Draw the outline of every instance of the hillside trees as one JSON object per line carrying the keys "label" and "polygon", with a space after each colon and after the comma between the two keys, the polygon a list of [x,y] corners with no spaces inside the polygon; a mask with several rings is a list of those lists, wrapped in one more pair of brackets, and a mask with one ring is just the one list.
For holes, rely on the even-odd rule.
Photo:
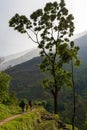
{"label": "hillside trees", "polygon": [[[9,75],[3,72],[0,72],[0,103],[3,103],[1,102],[6,101],[9,96],[9,94],[8,89],[11,78]],[[0,57],[0,64],[4,61],[4,57]]]}
{"label": "hillside trees", "polygon": [[9,96],[9,94],[8,89],[11,78],[9,75],[3,72],[0,72],[0,102],[3,103],[1,102],[6,101]]}
{"label": "hillside trees", "polygon": [[38,44],[38,48],[40,49],[40,54],[42,57],[42,62],[40,66],[40,67],[43,72],[47,72],[48,77],[47,78],[43,80],[43,84],[46,89],[49,89],[53,96],[54,100],[54,113],[57,113],[58,92],[59,92],[62,86],[66,85],[71,86],[71,73],[63,68],[64,64],[66,63],[70,63],[70,62],[72,59],[72,57],[77,60],[77,53],[73,53],[76,51],[78,51],[78,47],[75,47],[73,42],[69,40],[71,39],[70,38],[73,34],[74,29],[74,25],[73,21],[74,19],[71,13],[70,15],[69,12],[67,8],[66,7],[64,0],[61,0],[60,3],[55,2],[51,3],[47,3],[43,9],[39,9],[34,12],[31,14],[29,19],[24,15],[14,14],[16,15],[12,17],[9,22],[9,26],[14,28],[14,30],[16,30],[21,33],[26,33],[31,40],[35,43]]}
{"label": "hillside trees", "polygon": [[75,80],[74,75],[75,77],[74,72],[74,66],[79,66],[80,64],[80,62],[78,58],[78,53],[79,47],[74,47],[74,42],[71,42],[71,46],[69,47],[72,49],[70,49],[72,56],[70,62],[71,60],[71,74],[72,88],[73,102],[73,104],[72,109],[73,107],[72,116],[72,130],[75,130],[75,124],[76,110],[76,93]]}

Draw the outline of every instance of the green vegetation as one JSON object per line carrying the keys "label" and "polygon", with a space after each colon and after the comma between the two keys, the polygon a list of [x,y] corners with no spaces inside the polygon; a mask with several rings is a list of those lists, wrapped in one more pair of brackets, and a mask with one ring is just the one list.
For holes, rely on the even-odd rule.
{"label": "green vegetation", "polygon": [[[0,130],[45,130],[43,129],[52,130],[63,130],[63,128],[69,128],[71,130],[71,125],[67,125],[63,124],[63,123],[60,119],[58,115],[51,114],[46,111],[41,107],[37,108],[34,108],[33,111],[29,111],[27,114],[23,115],[22,116],[15,119],[1,126],[0,125]],[[79,129],[74,129],[77,130]]]}
{"label": "green vegetation", "polygon": [[1,72],[0,73],[0,102],[3,103],[1,102],[6,102],[8,100],[9,96],[9,90],[8,92],[9,85],[11,78],[8,74]]}
{"label": "green vegetation", "polygon": [[[15,129],[22,130],[20,129],[25,130],[30,130],[28,129],[33,130],[42,130],[46,128],[48,129],[46,130],[55,130],[60,129],[58,130],[63,130],[63,128],[70,128],[70,130],[71,130],[70,126],[68,126],[64,124],[63,123],[60,119],[58,115],[51,114],[46,111],[44,110],[46,109],[40,108],[36,107],[38,108],[33,110],[35,111],[33,111],[21,116],[21,117],[15,119],[6,123],[1,126],[0,125],[0,130],[17,130]],[[5,101],[5,99],[6,97],[3,98],[3,104],[0,104],[0,121],[2,121],[7,118],[20,113],[21,111],[18,105],[17,99],[15,97],[14,93],[8,93],[9,97],[8,100]],[[36,106],[41,105],[42,105],[46,103],[45,101],[40,101],[35,103],[38,105]]]}
{"label": "green vegetation", "polygon": [[19,113],[21,112],[21,110],[18,106],[14,105],[8,105],[0,104],[0,121],[4,120],[2,119],[6,119],[6,118]]}
{"label": "green vegetation", "polygon": [[[70,40],[70,37],[73,36],[74,28],[74,21],[73,23],[74,18],[69,12],[67,8],[64,0],[61,0],[58,4],[56,1],[52,3],[51,2],[47,3],[43,9],[39,9],[33,12],[30,16],[30,18],[28,18],[24,15],[14,14],[16,15],[12,17],[9,22],[9,26],[14,28],[14,30],[16,30],[21,33],[26,33],[31,40],[36,44],[37,42],[38,47],[40,50],[40,56],[42,57],[42,61],[40,65],[40,70],[41,68],[42,72],[46,72],[49,76],[48,76],[44,79],[43,80],[43,85],[45,89],[50,90],[51,93],[53,97],[54,103],[54,113],[56,114],[58,113],[57,109],[58,103],[58,98],[59,90],[60,92],[62,86],[72,86],[72,99],[73,99],[72,103],[73,107],[72,116],[72,130],[76,130],[74,128],[75,124],[76,104],[76,98],[75,94],[76,94],[75,88],[74,71],[74,65],[79,65],[78,54],[79,47],[74,45],[74,42]],[[64,64],[70,64],[71,61],[71,72],[63,68]],[[33,33],[33,36],[30,34]],[[34,35],[34,39],[33,37]]]}
{"label": "green vegetation", "polygon": [[[19,65],[18,65],[7,70],[8,74],[10,74],[13,78],[11,82],[10,89],[10,91],[15,91],[15,94],[16,92],[18,98],[25,98],[35,100],[40,100],[38,101],[45,100],[46,102],[46,103],[45,107],[48,111],[53,113],[53,101],[51,95],[48,91],[43,90],[41,84],[41,78],[42,80],[44,76],[43,75],[39,70],[38,64],[40,64],[42,58],[38,57]],[[75,77],[76,85],[75,83],[76,89],[76,98],[77,104],[76,109],[76,122],[75,126],[79,127],[79,130],[84,130],[84,125],[85,117],[87,110],[87,79],[87,69],[84,70],[84,72],[81,68],[79,69],[74,68],[76,73]],[[58,109],[60,116],[65,123],[67,123],[71,124],[72,105],[72,88],[70,87],[63,87],[60,92],[59,97],[60,101],[59,99]],[[32,73],[31,71],[32,69]],[[34,81],[36,82],[33,82]]]}
{"label": "green vegetation", "polygon": [[[72,126],[68,124],[66,124],[66,127],[71,130],[72,128]],[[78,128],[75,128],[75,130],[78,130]]]}
{"label": "green vegetation", "polygon": [[[76,65],[78,61],[77,57],[78,47],[74,46],[74,42],[72,41],[70,41],[70,37],[73,35],[74,29],[74,21],[73,23],[74,18],[69,12],[67,8],[64,0],[61,0],[58,4],[56,1],[52,3],[51,2],[47,3],[43,9],[39,9],[34,12],[31,14],[29,20],[26,16],[17,14],[11,18],[9,22],[9,26],[14,28],[14,30],[16,30],[21,33],[26,33],[28,36],[33,42],[38,44],[38,48],[40,49],[40,56],[42,57],[42,61],[40,65],[41,70],[49,74],[49,76],[44,79],[43,82],[44,88],[49,89],[53,97],[54,101],[54,110],[55,114],[57,113],[58,99],[58,94],[62,86],[66,86],[64,85],[70,86],[71,80],[71,73],[63,68],[63,65],[66,63],[70,64],[69,63],[72,59],[73,58],[75,62]],[[74,88],[73,82],[72,84],[73,88]],[[31,33],[33,33],[32,37]],[[33,37],[34,36],[35,37],[33,40]],[[74,114],[75,116],[75,111]]]}
{"label": "green vegetation", "polygon": [[[83,124],[85,117],[86,111],[87,113],[86,106],[87,102],[86,100],[87,98],[86,93],[87,95],[87,90],[86,86],[83,90],[83,83],[76,81],[79,79],[78,76],[80,74],[74,75],[74,73],[76,69],[74,71],[74,65],[79,65],[78,54],[79,47],[75,46],[74,42],[70,40],[70,37],[73,36],[74,28],[73,18],[72,14],[69,14],[69,12],[65,5],[65,4],[64,0],[60,0],[60,2],[59,3],[55,2],[51,3],[51,2],[47,3],[43,9],[39,9],[34,12],[31,14],[29,20],[26,16],[17,14],[9,21],[9,26],[13,28],[21,33],[26,33],[28,36],[33,42],[38,44],[38,48],[40,49],[40,55],[42,58],[40,61],[40,68],[44,74],[41,74],[40,71],[37,71],[36,66],[33,66],[33,69],[28,70],[27,69],[25,74],[24,71],[19,72],[19,69],[14,70],[11,70],[11,74],[13,75],[13,79],[16,75],[16,79],[15,80],[14,78],[10,85],[14,84],[15,88],[19,93],[19,97],[24,96],[23,98],[32,99],[33,101],[33,97],[41,100],[41,97],[43,100],[43,96],[46,101],[44,102],[39,101],[38,105],[42,104],[48,111],[53,112],[56,114],[59,112],[60,115],[63,120],[63,122],[60,120],[58,114],[57,117],[53,114],[50,114],[43,109],[39,108],[36,111],[36,109],[32,112],[27,114],[1,126],[1,130],[5,129],[8,130],[17,130],[15,129],[24,130],[22,129],[27,130],[42,130],[46,128],[48,130],[56,130],[69,129],[76,130],[75,125],[79,127],[80,130],[83,129]],[[8,90],[9,90],[10,76],[4,73],[0,73],[0,103],[4,103],[0,105],[0,120],[2,120],[10,116],[20,112],[20,111],[19,107],[15,108],[15,103],[16,103],[14,94],[13,96]],[[41,87],[41,83],[40,83],[43,78],[44,78],[43,83],[43,85],[46,90],[45,92]],[[68,70],[65,65],[71,63],[71,68],[70,65]],[[80,94],[77,93],[81,92],[81,88],[83,93],[85,92],[84,96]],[[35,79],[36,79],[37,76],[37,81],[32,78],[34,69],[34,73]],[[86,78],[83,72],[83,78],[86,82]],[[72,124],[72,128],[71,129],[71,125],[67,125],[62,122],[69,124],[73,123]],[[87,125],[87,123],[86,118],[85,123],[85,130]],[[86,96],[85,101],[82,97]],[[80,89],[79,90],[80,83],[82,84]],[[28,83],[29,79],[32,84]],[[73,86],[69,89],[68,86]],[[30,73],[30,77],[28,77],[29,72]],[[34,37],[35,36],[33,40],[32,33]],[[2,62],[2,58],[1,60],[0,62]],[[24,75],[22,78],[22,74]],[[36,92],[36,90],[40,90]],[[34,94],[36,98],[33,96]],[[18,74],[21,73],[21,75]],[[48,98],[48,100],[45,99]],[[36,73],[39,72],[38,74]],[[35,83],[33,82],[36,81]],[[27,83],[27,88],[26,86]]]}

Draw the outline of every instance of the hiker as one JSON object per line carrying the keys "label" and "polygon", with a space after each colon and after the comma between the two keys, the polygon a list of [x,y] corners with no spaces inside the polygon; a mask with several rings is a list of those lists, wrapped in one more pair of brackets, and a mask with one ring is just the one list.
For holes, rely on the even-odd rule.
{"label": "hiker", "polygon": [[28,103],[26,103],[25,107],[26,109],[26,113],[28,110]]}
{"label": "hiker", "polygon": [[23,100],[22,100],[19,105],[21,107],[22,111],[23,113],[24,111],[25,104]]}
{"label": "hiker", "polygon": [[32,109],[32,102],[33,101],[29,100],[29,104],[31,111]]}

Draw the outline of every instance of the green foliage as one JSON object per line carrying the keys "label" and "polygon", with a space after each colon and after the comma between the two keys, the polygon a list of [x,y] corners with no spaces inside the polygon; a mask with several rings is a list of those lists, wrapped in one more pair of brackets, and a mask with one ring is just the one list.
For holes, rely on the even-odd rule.
{"label": "green foliage", "polygon": [[10,105],[14,105],[18,104],[18,99],[16,97],[15,92],[9,92],[9,96],[8,100],[3,102],[5,104]]}
{"label": "green foliage", "polygon": [[34,111],[30,113],[30,112],[14,120],[7,123],[0,127],[0,130],[6,130],[4,129],[9,130],[17,130],[15,129],[22,130],[35,130],[36,126],[38,123],[39,122],[40,122],[41,113],[44,113],[42,112],[46,113],[44,109],[40,108],[39,109],[35,109]]}
{"label": "green foliage", "polygon": [[[0,130],[18,130],[16,129],[21,130],[41,130],[45,129],[50,130],[63,130],[65,127],[65,129],[69,129],[71,130],[71,125],[65,124],[61,121],[59,116],[57,113],[56,115],[48,113],[43,107],[39,107],[37,108],[33,108],[35,109],[31,112],[29,112],[23,115],[22,116],[15,119],[2,125],[1,127],[0,125]],[[79,130],[77,129],[76,129],[74,130]]]}
{"label": "green foliage", "polygon": [[0,104],[0,121],[6,118],[19,113],[21,112],[20,108],[17,106],[11,105],[7,106],[9,105]]}
{"label": "green foliage", "polygon": [[9,85],[11,78],[8,74],[1,72],[0,73],[0,102],[6,101],[7,100],[9,96],[9,92],[8,91]]}
{"label": "green foliage", "polygon": [[[38,57],[40,58],[37,57],[20,65],[18,65],[10,69],[9,70],[9,75],[10,73],[12,77],[14,77],[15,82],[12,83],[12,86],[10,86],[10,89],[14,90],[15,89],[17,96],[20,98],[26,97],[28,99],[42,100],[40,99],[49,100],[45,102],[47,103],[46,108],[48,111],[53,112],[53,100],[51,101],[49,101],[51,97],[49,91],[44,91],[41,86],[40,81],[41,78],[43,78],[43,76],[41,72],[40,73],[38,69],[38,65],[41,61],[39,60],[42,58]],[[83,125],[85,120],[85,116],[87,109],[87,74],[87,68],[83,69],[84,68],[84,64],[81,64],[80,67],[80,69],[75,68],[75,72],[76,72],[74,76],[75,76],[76,94],[77,98],[76,99],[80,101],[77,101],[77,106],[79,106],[75,109],[77,109],[76,114],[76,126],[79,127],[79,130],[83,130]],[[65,123],[70,123],[71,116],[72,112],[72,103],[71,105],[72,99],[72,88],[70,87],[62,87],[62,88],[59,95],[59,99],[62,99],[60,100],[59,101],[58,108],[58,112],[62,115],[60,115]],[[65,66],[66,69],[70,70],[70,66]],[[27,89],[26,90],[24,86],[26,86]],[[86,68],[86,64],[85,62],[85,66]],[[79,99],[79,95],[81,96]],[[35,81],[37,82],[32,82]],[[27,72],[26,70],[27,68]],[[33,71],[30,71],[31,70]],[[14,86],[16,87],[13,87]]]}
{"label": "green foliage", "polygon": [[45,130],[43,129],[47,128],[47,130],[58,130],[57,125],[57,123],[53,120],[49,121],[44,121],[44,124],[43,122],[35,128],[38,130]]}
{"label": "green foliage", "polygon": [[[72,126],[68,124],[66,124],[66,125],[68,129],[72,130]],[[79,130],[79,129],[75,127],[75,130]]]}
{"label": "green foliage", "polygon": [[29,114],[28,114],[24,116],[23,116],[12,121],[9,122],[11,123],[6,123],[5,125],[1,126],[0,130],[18,130],[16,129],[21,130],[30,130],[28,129],[33,130],[34,130],[34,127],[36,126],[34,126],[37,121],[37,119],[40,117],[35,117],[37,116],[33,113]]}
{"label": "green foliage", "polygon": [[72,81],[71,81],[72,77],[71,73],[68,71],[63,69],[63,65],[70,62],[73,58],[74,60],[75,65],[79,65],[79,63],[78,56],[77,56],[79,48],[75,46],[73,41],[70,41],[70,37],[73,35],[74,29],[74,21],[73,23],[74,18],[69,12],[64,1],[65,0],[61,0],[58,4],[56,1],[52,3],[52,2],[47,3],[43,9],[39,9],[35,11],[31,14],[29,20],[26,16],[17,14],[11,18],[9,22],[9,26],[13,28],[21,33],[26,33],[28,36],[33,42],[38,44],[38,48],[40,49],[40,54],[42,57],[42,62],[40,66],[40,67],[42,71],[47,73],[49,77],[43,80],[43,84],[46,89],[50,89],[54,99],[54,110],[56,114],[57,112],[57,96],[59,91],[62,86],[67,86],[65,85],[71,86],[71,82],[72,83],[72,87],[73,85]]}
{"label": "green foliage", "polygon": [[[9,24],[10,27],[14,27],[14,29],[18,30],[18,31],[23,33],[23,31],[27,33],[30,39],[38,44],[38,46],[41,50],[40,54],[42,55],[40,56],[45,56],[42,63],[45,66],[40,68],[43,70],[44,70],[44,67],[46,71],[52,69],[52,63],[55,62],[56,56],[58,55],[62,55],[59,52],[60,45],[62,43],[67,45],[65,48],[66,49],[68,49],[68,42],[69,42],[68,36],[69,36],[73,35],[74,27],[73,18],[72,14],[69,14],[64,1],[62,0],[60,2],[60,3],[55,2],[51,3],[47,3],[43,9],[39,9],[34,12],[30,15],[30,20],[24,16],[23,15],[21,16],[18,14],[17,14],[12,18],[10,19]],[[35,34],[36,40],[33,39],[32,35],[28,33],[28,30]],[[28,28],[27,25],[30,25]],[[48,52],[45,51],[48,50]],[[66,40],[66,43],[63,42],[65,42]],[[54,52],[53,50],[54,47]],[[40,36],[40,40],[39,38]],[[64,48],[64,46],[62,47]],[[65,41],[64,40],[65,38]]]}

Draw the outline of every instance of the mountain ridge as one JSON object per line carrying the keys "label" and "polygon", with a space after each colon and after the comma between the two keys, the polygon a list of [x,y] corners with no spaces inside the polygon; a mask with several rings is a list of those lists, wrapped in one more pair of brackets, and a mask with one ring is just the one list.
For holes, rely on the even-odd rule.
{"label": "mountain ridge", "polygon": [[[27,50],[13,55],[6,57],[4,61],[0,64],[0,70],[5,70],[6,69],[14,66],[20,64],[29,60],[33,58],[34,57],[40,56],[39,55],[39,49],[35,48],[32,50]],[[13,56],[13,57],[12,58],[12,56]],[[7,58],[7,59],[6,60],[6,58]]]}
{"label": "mountain ridge", "polygon": [[[32,86],[36,89],[37,85],[39,87],[41,86],[41,82],[40,82],[44,76],[43,74],[40,70],[38,64],[40,64],[41,60],[41,59],[38,55],[38,58],[36,54],[35,56],[37,57],[33,57],[33,55],[31,59],[27,61],[22,63],[23,64],[19,64],[6,70],[8,74],[10,74],[13,78],[13,82],[12,80],[11,86],[10,88],[16,91],[17,91],[17,95],[25,95],[28,96],[25,94],[29,92],[26,90],[31,89],[30,91],[32,90]],[[86,47],[87,49],[86,45],[87,47],[86,41],[87,43],[87,34],[86,34],[84,35],[77,40],[75,40],[76,45],[80,45],[81,46],[80,48],[79,55],[81,62],[80,68],[79,71],[80,72],[77,71],[78,74],[79,72],[80,76],[81,77],[81,72],[82,74],[87,67],[87,59],[86,55],[87,55]],[[84,81],[80,81],[84,84],[86,84],[86,80]],[[41,87],[39,90],[40,90],[39,95],[42,90]],[[31,92],[28,94],[32,96],[31,93]],[[23,87],[26,86],[26,89]],[[36,48],[36,52],[37,54],[37,50]],[[86,78],[86,74],[84,74],[85,76]],[[30,54],[26,56],[28,56],[31,54],[29,53]],[[13,87],[14,85],[15,87],[15,88]],[[20,90],[21,88],[22,92]],[[34,53],[35,55],[35,50]],[[85,41],[84,39],[85,37]],[[81,79],[83,79],[82,77]],[[47,94],[46,92],[45,94]],[[83,45],[85,46],[82,46]],[[33,82],[34,81],[36,82]]]}
{"label": "mountain ridge", "polygon": [[[17,53],[17,54],[10,55],[4,58],[4,60],[0,65],[0,70],[4,70],[8,68],[12,67],[18,64],[20,64],[29,60],[35,57],[38,57],[39,55],[39,49],[38,48],[34,48],[34,49],[25,50],[25,51]],[[81,48],[79,52],[79,56],[81,52],[82,54],[84,50],[85,54],[86,52],[86,48],[83,47],[86,46],[86,42],[87,40],[86,37],[87,39],[87,31],[84,32],[76,35],[71,39],[74,40],[75,44],[81,47]],[[85,43],[84,45],[81,43]],[[85,39],[86,39],[85,41],[84,39]],[[84,58],[83,56],[82,58]]]}

